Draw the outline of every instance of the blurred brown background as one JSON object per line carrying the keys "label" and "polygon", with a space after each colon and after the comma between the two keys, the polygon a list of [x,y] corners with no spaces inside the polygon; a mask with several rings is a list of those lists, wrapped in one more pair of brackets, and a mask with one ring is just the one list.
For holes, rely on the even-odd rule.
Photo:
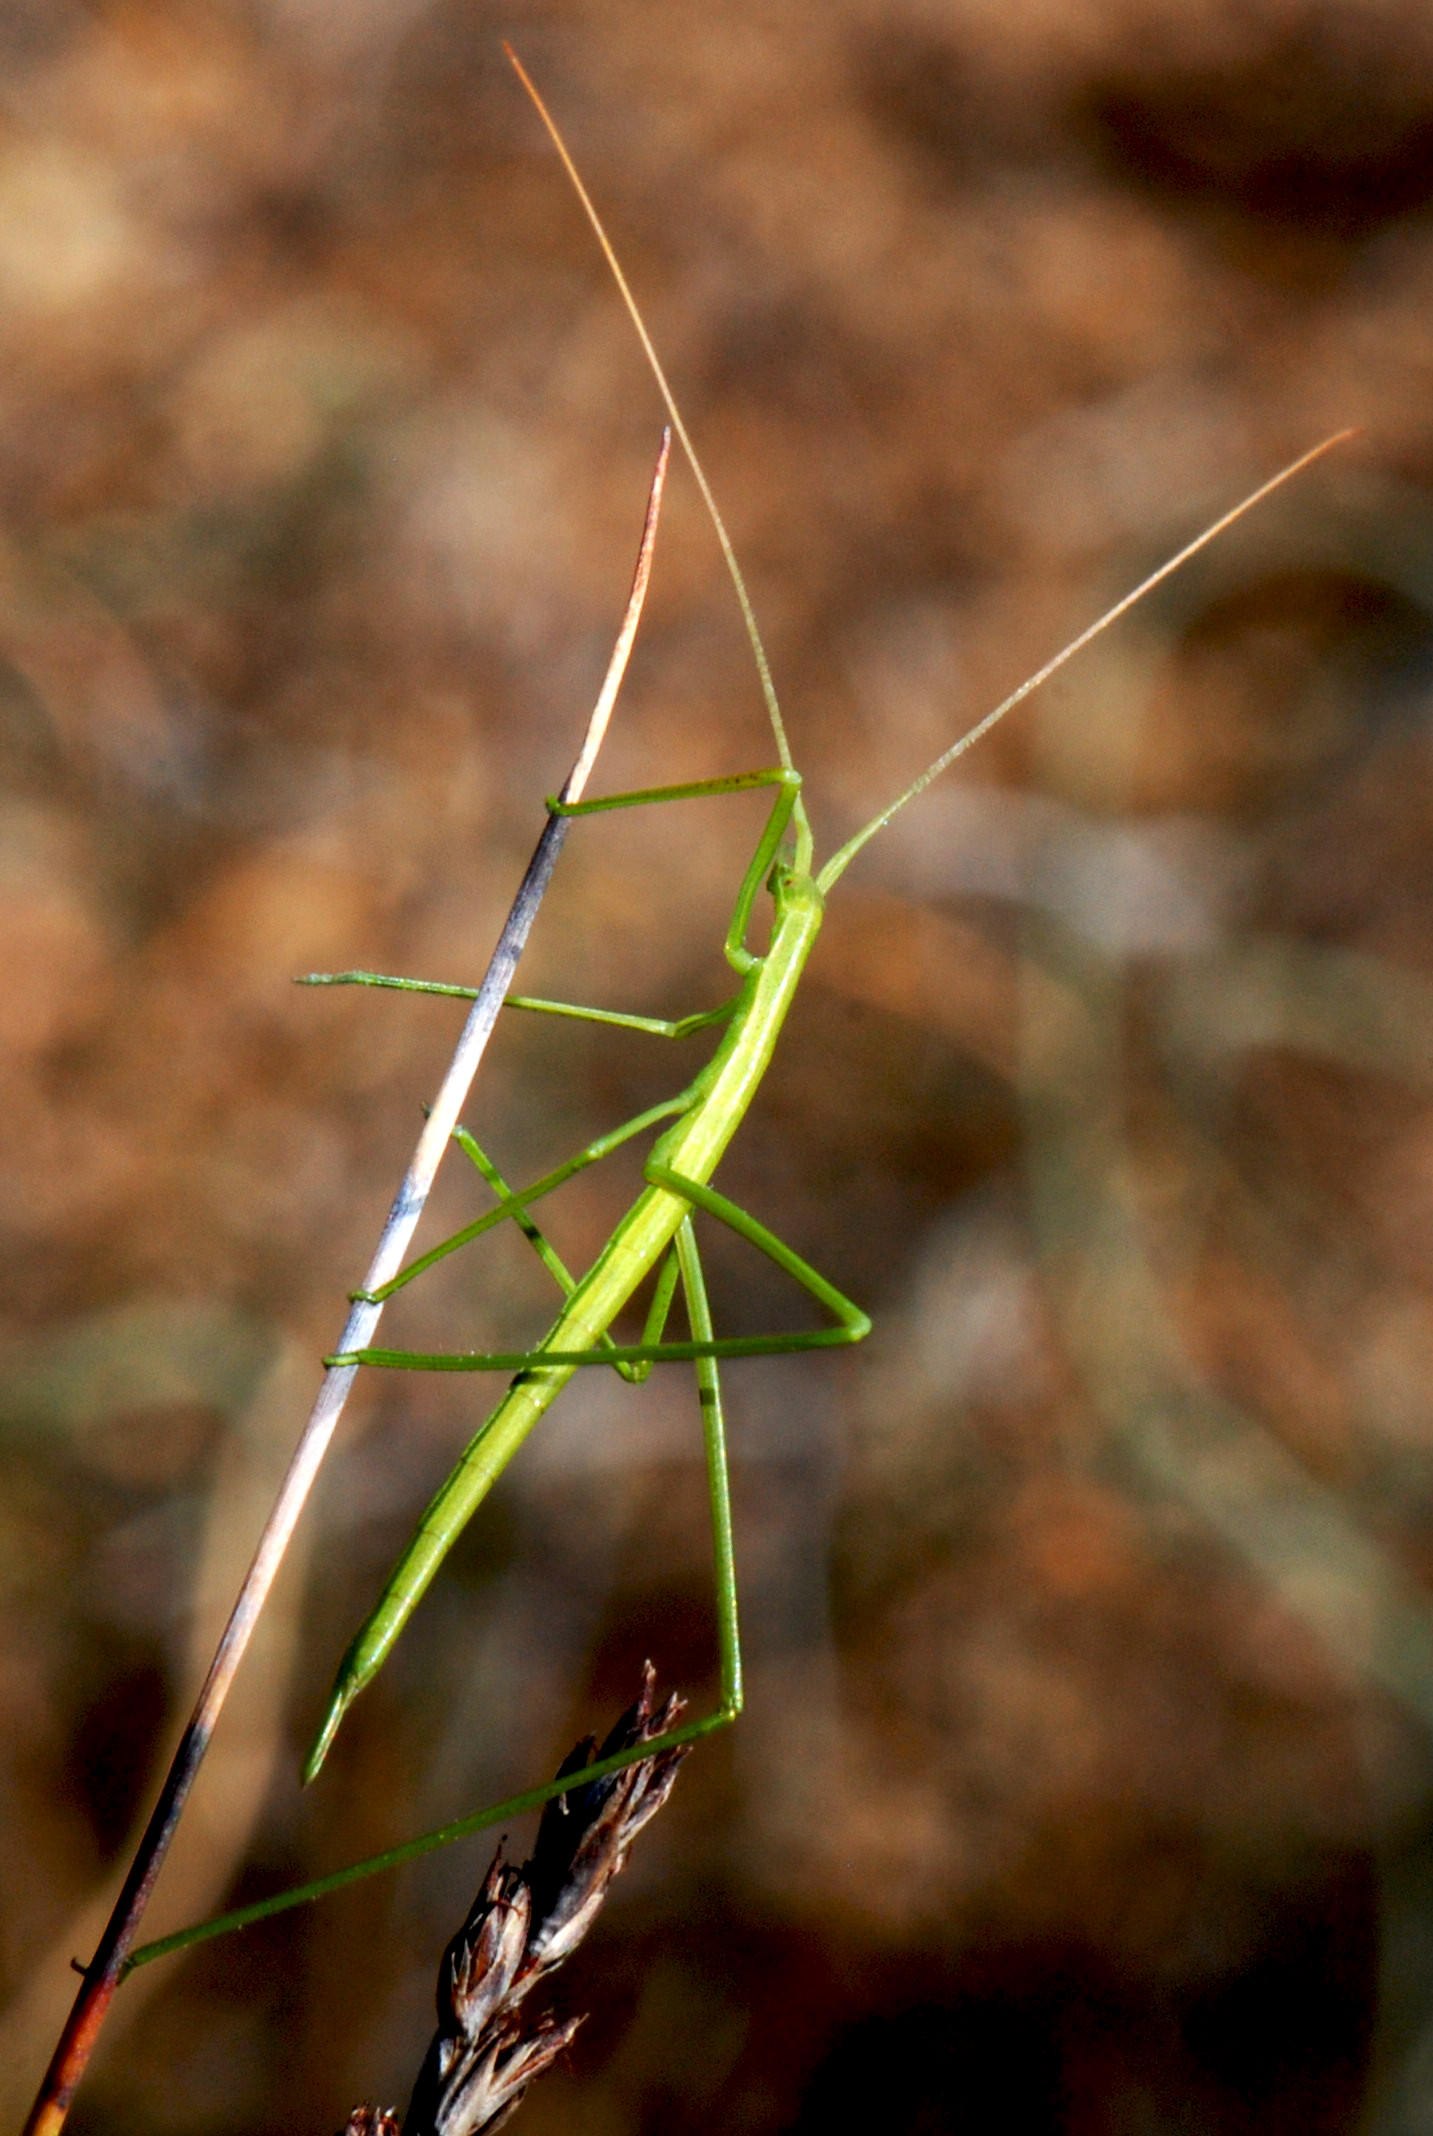
{"label": "blurred brown background", "polygon": [[[499,50],[512,37],[548,94],[600,199],[703,449],[754,589],[824,850],[1158,557],[1281,461],[1345,422],[1365,436],[1263,511],[1033,704],[868,852],[835,896],[809,986],[721,1182],[873,1311],[860,1352],[735,1365],[729,1374],[751,1706],[693,1762],[558,2000],[593,2012],[568,2064],[532,2094],[526,2131],[1433,2131],[1433,30],[1425,0],[788,0],[497,7],[482,0],[4,0],[0,6],[0,1131],[5,1135],[0,2108],[22,2114],[333,1339],[458,1017],[448,1004],[296,990],[290,975],[352,964],[471,979],[485,954],[600,675],[624,596],[660,411],[573,200]],[[151,1932],[327,1869],[542,1776],[628,1698],[649,1652],[666,1682],[712,1694],[708,1552],[694,1399],[672,1369],[637,1395],[589,1374],[533,1440],[302,1796],[295,1772],[339,1652],[491,1389],[374,1377],[347,1422],[151,1914]],[[125,1990],[73,2123],[124,2136],[331,2132],[356,2098],[403,2098],[440,1951],[489,1849],[476,1842],[272,1927],[152,1970]],[[676,1014],[721,998],[719,940],[760,805],[747,799],[620,815],[571,838],[523,984],[605,1005]],[[610,789],[769,761],[751,663],[691,481],[679,473],[649,615],[601,774]],[[678,1085],[701,1057],[648,1039],[512,1018],[469,1114],[511,1177],[529,1176]],[[511,1344],[549,1299],[517,1244],[457,1258],[388,1324],[432,1345]],[[711,1241],[716,1305],[728,1329],[789,1326],[801,1307],[763,1264]],[[633,1165],[549,1205],[571,1259],[621,1208]],[[447,1174],[430,1236],[475,1208],[475,1183]]]}

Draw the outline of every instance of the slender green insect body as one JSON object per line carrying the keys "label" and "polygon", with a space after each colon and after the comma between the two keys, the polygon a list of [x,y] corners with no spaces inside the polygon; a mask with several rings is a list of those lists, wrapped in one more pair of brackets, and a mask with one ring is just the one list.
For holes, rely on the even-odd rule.
{"label": "slender green insect body", "polygon": [[[759,630],[721,515],[622,268],[557,128],[511,49],[508,54],[543,121],[601,247],[702,494],[737,594],[781,763],[777,769],[548,807],[574,815],[773,786],[777,796],[739,890],[725,946],[742,986],[729,1005],[663,1028],[672,1033],[725,1019],[726,1031],[711,1061],[684,1093],[593,1145],[521,1194],[513,1195],[475,1144],[470,1153],[498,1195],[498,1207],[412,1264],[373,1298],[377,1301],[506,1217],[521,1223],[568,1297],[542,1342],[523,1353],[415,1353],[365,1347],[327,1362],[448,1371],[513,1371],[517,1375],[429,1506],[373,1611],[345,1655],[304,1774],[312,1780],[327,1754],[346,1708],[376,1673],[457,1536],[540,1418],[580,1367],[605,1364],[643,1374],[655,1362],[686,1360],[696,1363],[703,1410],[719,1412],[717,1358],[789,1352],[860,1340],[870,1329],[866,1315],[791,1249],[710,1187],[711,1177],[760,1084],[820,926],[826,894],[869,840],[997,722],[1109,624],[1272,490],[1339,440],[1326,440],[1246,498],[1124,597],[955,742],[815,873],[812,837]],[[697,1333],[683,1343],[662,1340],[666,1316],[679,1280],[692,1318],[693,1208],[717,1217],[778,1263],[831,1313],[834,1325],[816,1332],[722,1339]],[[544,1194],[668,1112],[675,1116],[646,1161],[644,1189],[580,1282],[573,1283],[527,1213]],[[735,1716],[740,1673],[734,1565],[731,1560],[725,1467],[708,1442],[709,1485],[717,1550],[718,1623],[724,1691],[713,1725]],[[653,1271],[661,1271],[641,1343],[622,1347],[608,1334],[613,1320]],[[745,944],[754,902],[766,884],[774,907],[769,947],[760,956]],[[613,1012],[520,1000],[514,1005],[612,1022]],[[352,972],[333,979],[441,992],[462,991]]]}
{"label": "slender green insect body", "polygon": [[[718,1050],[679,1101],[683,1109],[653,1148],[645,1169],[648,1182],[540,1343],[531,1352],[430,1354],[368,1349],[328,1360],[412,1369],[516,1372],[517,1376],[428,1508],[373,1613],[344,1657],[324,1722],[305,1771],[311,1778],[322,1762],[346,1707],[378,1670],[451,1545],[533,1428],[581,1365],[683,1361],[796,1350],[857,1341],[870,1330],[867,1316],[752,1219],[707,1186],[761,1081],[821,925],[824,895],[808,871],[778,865],[771,874],[774,916],[769,948],[759,956],[743,946],[752,900],[800,792],[796,773],[764,774],[781,789],[735,908],[726,954],[745,973]],[[836,1316],[831,1328],[796,1334],[664,1342],[658,1325],[639,1344],[623,1348],[601,1340],[640,1284],[667,1256],[694,1205],[722,1219],[784,1267]],[[582,804],[579,812],[674,796],[655,792]],[[535,1196],[507,1197],[502,1212],[515,1214]],[[703,790],[727,791],[719,780]]]}

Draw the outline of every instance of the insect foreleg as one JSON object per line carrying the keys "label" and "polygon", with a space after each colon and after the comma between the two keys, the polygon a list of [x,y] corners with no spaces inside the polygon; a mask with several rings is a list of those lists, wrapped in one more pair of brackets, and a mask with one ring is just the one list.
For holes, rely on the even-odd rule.
{"label": "insect foreleg", "polygon": [[820,1329],[722,1338],[710,1335],[675,1341],[644,1339],[639,1344],[567,1349],[545,1346],[530,1352],[463,1352],[423,1353],[383,1348],[366,1348],[325,1360],[331,1364],[364,1364],[391,1369],[467,1372],[539,1370],[543,1367],[581,1367],[595,1364],[682,1362],[713,1358],[792,1354],[812,1349],[845,1346],[862,1340],[870,1332],[870,1317],[791,1247],[717,1190],[652,1160],[644,1173],[650,1184],[667,1190],[723,1223],[781,1268],[831,1315],[836,1325]]}
{"label": "insect foreleg", "polygon": [[[802,777],[792,768],[775,767],[721,778],[629,792],[562,806],[550,796],[547,804],[554,812],[575,816],[655,803],[744,792],[764,787],[777,787],[777,796],[739,890],[724,947],[728,962],[741,974],[749,970],[755,959],[744,943],[752,906],[774,863],[800,797]],[[810,834],[803,815],[798,821],[796,864],[805,870],[810,864]]]}
{"label": "insect foreleg", "polygon": [[738,993],[711,1010],[700,1011],[678,1019],[660,1019],[525,996],[508,995],[504,1007],[542,1013],[631,1030],[667,1039],[681,1039],[700,1031],[729,1021],[742,998]]}
{"label": "insect foreleg", "polygon": [[[570,1298],[576,1289],[576,1281],[555,1249],[527,1210],[516,1198],[496,1166],[466,1128],[459,1125],[453,1138],[490,1187],[502,1206],[502,1213],[510,1216],[532,1246],[539,1259],[551,1274],[565,1298]],[[616,1362],[615,1369],[622,1378],[630,1383],[644,1379],[651,1368]],[[611,1347],[610,1337],[601,1338],[604,1347]]]}
{"label": "insect foreleg", "polygon": [[691,1103],[690,1091],[684,1091],[652,1107],[595,1140],[533,1184],[511,1195],[507,1203],[485,1214],[412,1261],[391,1280],[373,1292],[355,1292],[352,1297],[380,1304],[431,1266],[549,1194],[579,1172],[602,1159],[651,1126],[683,1113]]}
{"label": "insect foreleg", "polygon": [[[696,1012],[678,1019],[660,1019],[509,993],[502,1004],[504,1008],[538,1012],[643,1032],[675,1040],[728,1021],[741,997],[737,994],[712,1009]],[[467,1000],[477,999],[479,989],[461,985],[421,980],[357,969],[335,973],[314,973],[301,976],[294,983],[309,986],[357,985]]]}
{"label": "insect foreleg", "polygon": [[479,997],[479,989],[462,985],[419,980],[361,969],[332,973],[312,973],[298,976],[293,983],[306,986],[326,986],[355,985],[396,990],[474,1001]]}

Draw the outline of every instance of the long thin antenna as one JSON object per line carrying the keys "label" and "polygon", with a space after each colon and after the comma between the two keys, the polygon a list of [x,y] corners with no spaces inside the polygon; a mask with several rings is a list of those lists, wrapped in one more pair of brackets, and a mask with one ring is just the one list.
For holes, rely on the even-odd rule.
{"label": "long thin antenna", "polygon": [[1299,456],[1244,498],[1133,588],[1015,689],[930,764],[900,795],[859,830],[831,859],[817,877],[822,892],[828,890],[867,843],[959,757],[983,738],[997,723],[1138,602],[1277,489],[1340,444],[1357,434],[1356,426],[1339,430]]}
{"label": "long thin antenna", "polygon": [[[357,1366],[335,1366],[325,1375],[196,1702],[94,1957],[88,1967],[22,2136],[55,2136],[62,2127],[120,1979],[131,1945],[227,1696],[357,1375]],[[371,1260],[362,1290],[374,1292],[398,1273],[559,856],[571,819],[550,812]],[[648,585],[662,496],[670,455],[670,431],[664,431],[650,492],[631,593],[608,668],[579,754],[559,797],[566,802],[580,798],[602,742],[626,669]],[[353,1305],[338,1346],[343,1353],[369,1346],[382,1306],[362,1297]]]}
{"label": "long thin antenna", "polygon": [[716,500],[634,296],[601,219],[552,116],[512,46],[504,40],[503,49],[543,123],[592,228],[615,283],[631,319],[672,424],[697,483],[718,540],[739,605],[755,661],[761,689],[781,763],[788,770],[794,767],[767,656],[740,566]]}

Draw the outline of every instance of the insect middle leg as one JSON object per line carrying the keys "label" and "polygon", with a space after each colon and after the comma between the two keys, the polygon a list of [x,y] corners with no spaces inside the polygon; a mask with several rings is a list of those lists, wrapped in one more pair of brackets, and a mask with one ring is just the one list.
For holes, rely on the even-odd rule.
{"label": "insect middle leg", "polygon": [[683,1112],[691,1101],[688,1091],[664,1100],[596,1139],[528,1187],[502,1195],[497,1206],[407,1264],[393,1279],[371,1292],[354,1292],[354,1298],[376,1303],[384,1302],[431,1266],[511,1218],[519,1218],[528,1208],[583,1170],[601,1160],[646,1129]]}
{"label": "insect middle leg", "polygon": [[[656,1161],[649,1161],[644,1173],[650,1184],[666,1189],[721,1222],[781,1268],[831,1315],[833,1324],[824,1328],[728,1337],[693,1331],[689,1340],[646,1340],[633,1344],[567,1350],[546,1346],[523,1352],[417,1352],[376,1347],[341,1353],[325,1361],[330,1364],[364,1364],[391,1369],[465,1372],[522,1371],[603,1363],[693,1362],[704,1359],[792,1354],[814,1349],[848,1345],[863,1340],[872,1327],[869,1316],[799,1254],[756,1219],[711,1186],[688,1177]],[[484,1228],[511,1212],[501,1207],[484,1220]],[[531,1200],[532,1189],[512,1202]]]}
{"label": "insect middle leg", "polygon": [[[459,1125],[453,1137],[498,1198],[501,1213],[511,1216],[567,1299],[575,1293],[577,1281],[531,1215],[523,1200],[516,1196],[495,1165],[468,1130]],[[678,1276],[676,1253],[669,1254],[661,1267],[643,1334],[643,1343],[659,1341],[668,1318]],[[638,1383],[650,1376],[651,1362],[614,1361],[614,1369],[628,1383]],[[604,1333],[599,1339],[602,1348],[613,1349],[612,1338]]]}

